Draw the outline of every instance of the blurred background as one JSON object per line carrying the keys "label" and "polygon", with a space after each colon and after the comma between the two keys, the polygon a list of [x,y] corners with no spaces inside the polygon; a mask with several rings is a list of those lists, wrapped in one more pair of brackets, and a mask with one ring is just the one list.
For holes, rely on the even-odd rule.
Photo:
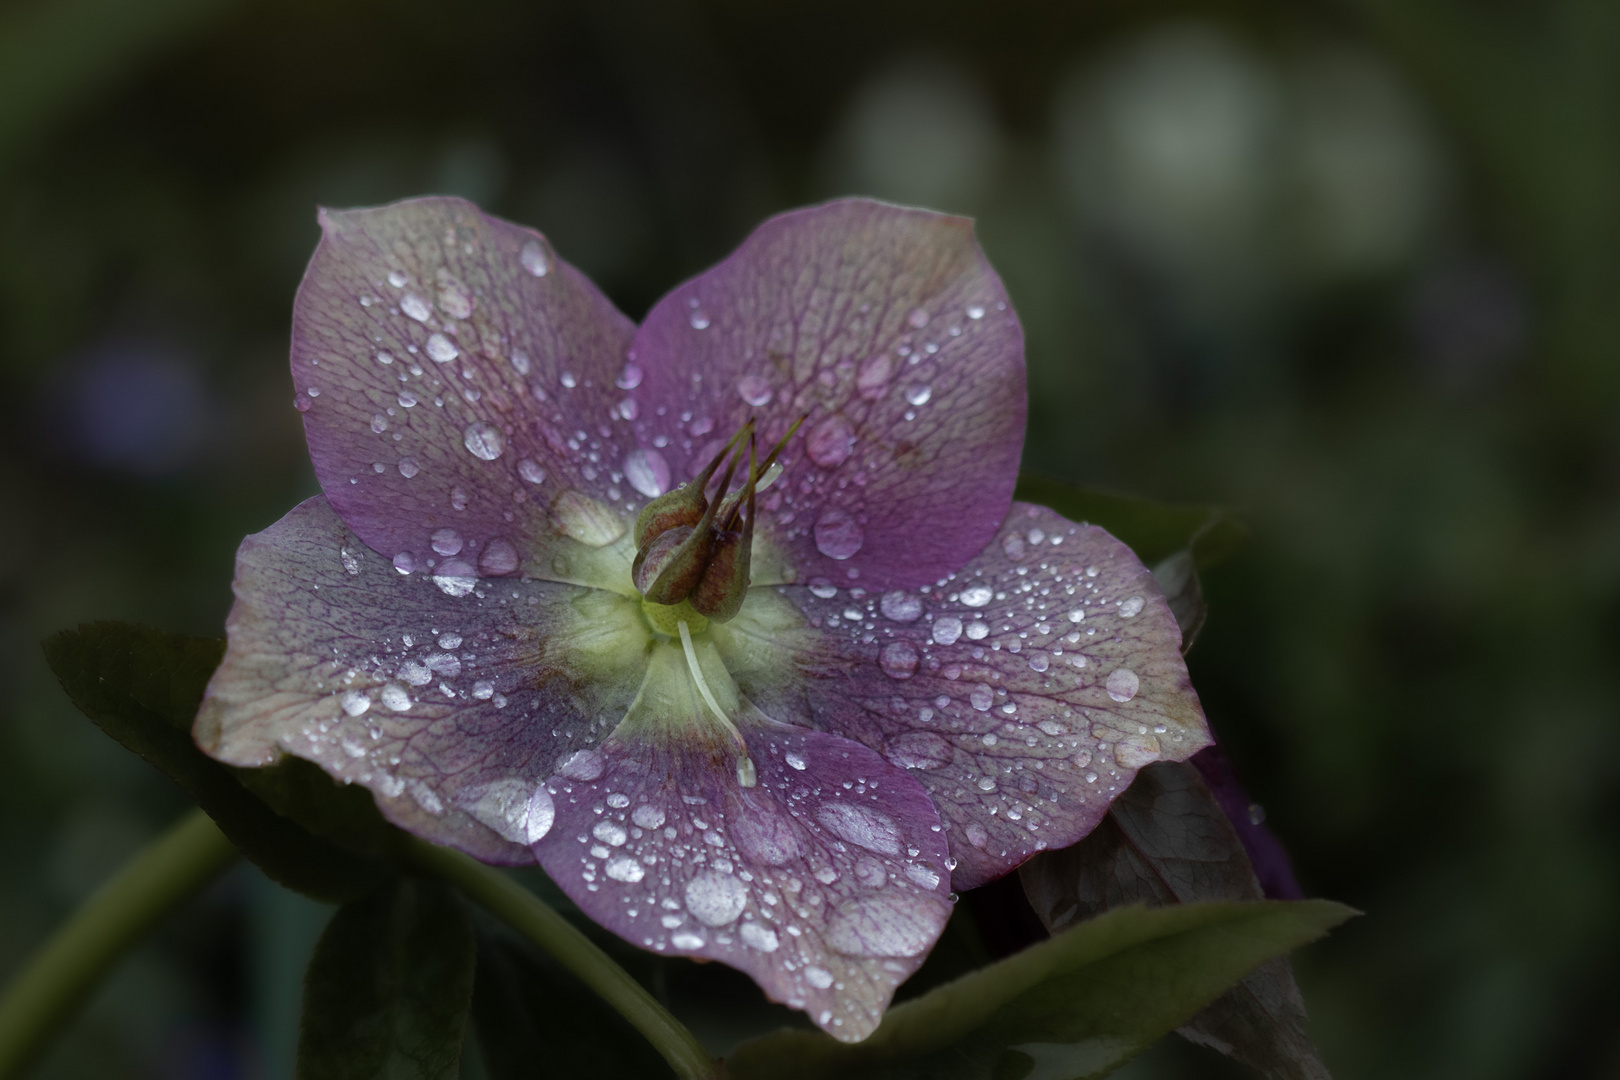
{"label": "blurred background", "polygon": [[[1189,663],[1214,723],[1308,889],[1368,913],[1296,960],[1325,1057],[1339,1078],[1620,1076],[1620,921],[1620,57],[1620,5],[1598,0],[1136,0],[574,0],[144,0],[6,0],[0,4],[0,380],[9,412],[0,426],[0,977],[182,806],[175,789],[76,713],[42,662],[40,638],[85,619],[118,618],[219,635],[237,542],[315,491],[286,370],[291,297],[317,236],[313,209],[451,192],[543,230],[631,316],[725,253],[770,212],[855,192],[972,215],[1026,326],[1032,402],[1026,468],[1168,500],[1230,505],[1253,530],[1247,548],[1207,577],[1212,617]],[[328,913],[241,869],[130,957],[37,1072],[38,1077],[289,1077],[302,961]],[[1134,1080],[1212,1075],[1214,1058],[1166,1046],[1128,1068]]]}

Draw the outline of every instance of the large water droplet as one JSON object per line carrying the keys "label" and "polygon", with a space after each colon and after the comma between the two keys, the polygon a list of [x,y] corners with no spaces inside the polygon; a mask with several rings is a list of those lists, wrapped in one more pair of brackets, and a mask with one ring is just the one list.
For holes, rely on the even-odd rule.
{"label": "large water droplet", "polygon": [[510,355],[509,360],[514,370],[520,375],[527,375],[531,369],[531,360],[527,353],[522,350],[514,349]]}
{"label": "large water droplet", "polygon": [[886,618],[897,622],[906,623],[914,621],[922,615],[923,605],[921,598],[914,594],[903,590],[893,590],[882,595],[880,602],[880,609]]}
{"label": "large water droplet", "polygon": [[470,317],[474,308],[471,294],[463,284],[441,270],[438,294],[438,302],[440,309],[454,318],[464,320]]}
{"label": "large water droplet", "polygon": [[910,388],[906,392],[906,399],[912,406],[921,406],[925,404],[931,399],[932,388],[929,384]]}
{"label": "large water droplet", "polygon": [[908,641],[893,641],[884,647],[880,653],[879,664],[884,673],[892,678],[899,680],[909,679],[915,674],[919,661],[919,656],[914,646]]}
{"label": "large water droplet", "polygon": [[813,462],[825,468],[833,468],[849,458],[853,451],[855,437],[852,427],[842,415],[834,415],[824,419],[811,431],[806,444],[806,452]]}
{"label": "large water droplet", "polygon": [[512,543],[504,539],[497,538],[488,542],[479,556],[479,570],[483,575],[493,577],[504,576],[513,572],[518,568],[519,561],[518,552]]}
{"label": "large water droplet", "polygon": [[661,495],[668,489],[671,477],[670,468],[662,454],[658,450],[639,449],[629,452],[624,461],[625,477],[634,489],[650,499]]}
{"label": "large water droplet", "polygon": [[969,696],[970,703],[974,709],[982,712],[989,710],[994,700],[994,692],[991,687],[986,684],[979,684],[974,687]]}
{"label": "large water droplet", "polygon": [[926,326],[929,320],[929,313],[924,309],[919,307],[915,309],[908,315],[907,322],[914,329],[921,329]]}
{"label": "large water droplet", "polygon": [[750,921],[742,924],[739,931],[740,936],[746,945],[762,952],[770,953],[775,951],[779,946],[778,935],[772,930],[759,923]]}
{"label": "large water droplet", "polygon": [[616,385],[621,389],[630,390],[639,386],[644,376],[643,370],[636,364],[627,362],[616,380]]}
{"label": "large water droplet", "polygon": [[709,318],[702,310],[694,310],[690,313],[689,322],[692,328],[698,330],[706,329],[710,324]]}
{"label": "large water droplet", "polygon": [[553,801],[543,787],[537,787],[529,800],[525,817],[525,827],[527,844],[533,845],[543,839],[549,832],[555,820],[555,810]]}
{"label": "large water droplet", "polygon": [[592,829],[592,836],[603,843],[613,846],[622,846],[628,840],[628,834],[624,826],[615,821],[607,820],[599,820]]}
{"label": "large water droplet", "polygon": [[398,470],[402,476],[408,479],[413,478],[420,470],[418,465],[414,459],[408,457],[401,460],[398,464]]}
{"label": "large water droplet", "polygon": [[700,949],[705,945],[705,939],[700,935],[686,931],[682,931],[673,935],[670,940],[671,945],[678,949],[689,951]]}
{"label": "large water droplet", "polygon": [[458,554],[464,546],[464,541],[457,531],[451,528],[444,528],[435,531],[431,538],[431,546],[438,555],[451,556]]}
{"label": "large water droplet", "polygon": [[989,604],[993,597],[993,590],[989,585],[973,585],[960,591],[959,598],[961,603],[970,608],[981,608]]}
{"label": "large water droplet", "polygon": [[430,358],[437,363],[446,363],[458,356],[459,352],[455,345],[443,333],[435,333],[430,335],[426,343],[425,350]]}
{"label": "large water droplet", "polygon": [[825,989],[830,988],[834,980],[832,974],[825,969],[814,965],[804,967],[805,980],[818,989]]}
{"label": "large water droplet", "polygon": [[899,362],[888,353],[882,353],[865,360],[857,372],[856,386],[860,396],[867,398],[880,397]]}
{"label": "large water droplet", "polygon": [[642,829],[651,830],[661,828],[666,820],[666,813],[662,808],[650,803],[644,803],[637,806],[631,815],[633,823]]}
{"label": "large water droplet", "polygon": [[408,575],[414,571],[414,559],[409,552],[400,552],[395,555],[392,560],[392,564],[398,573],[404,575]]}
{"label": "large water droplet", "polygon": [[521,266],[531,275],[537,277],[545,276],[549,268],[545,254],[540,244],[532,240],[525,243],[520,250],[519,259]]}
{"label": "large water droplet", "polygon": [[481,460],[492,461],[500,457],[505,447],[505,435],[492,424],[482,421],[478,421],[468,425],[464,432],[464,445],[468,451]]}
{"label": "large water droplet", "polygon": [[1117,669],[1109,675],[1105,683],[1105,688],[1110,698],[1117,702],[1127,702],[1133,699],[1139,691],[1140,681],[1136,673],[1130,669],[1121,667]]}
{"label": "large water droplet", "polygon": [[533,460],[525,458],[517,461],[517,470],[521,478],[528,483],[537,485],[544,482],[546,474],[543,468]]}
{"label": "large water droplet", "polygon": [[950,645],[955,643],[960,637],[963,631],[963,625],[961,620],[953,616],[942,616],[935,619],[932,625],[932,638],[935,643],[942,645]]}
{"label": "large water droplet", "polygon": [[823,555],[836,560],[845,560],[856,554],[864,544],[864,529],[849,512],[834,508],[823,513],[814,526],[814,536],[816,547]]}
{"label": "large water droplet", "polygon": [[632,856],[622,853],[609,858],[604,867],[604,871],[609,878],[627,884],[637,883],[644,877],[645,871],[641,863]]}
{"label": "large water droplet", "polygon": [[1140,613],[1145,603],[1143,596],[1135,595],[1124,600],[1119,609],[1119,615],[1124,618],[1130,618]]}
{"label": "large water droplet", "polygon": [[896,765],[906,768],[928,770],[936,769],[949,764],[953,756],[952,746],[941,735],[925,731],[916,731],[902,734],[887,744],[884,752],[886,757]]}
{"label": "large water droplet", "polygon": [[817,821],[841,839],[880,854],[898,855],[900,850],[900,830],[894,820],[880,811],[858,804],[842,802],[827,802],[817,810]]}
{"label": "large water droplet", "polygon": [[401,271],[393,270],[388,273],[387,280],[390,285],[396,288],[402,288],[410,281],[409,277]]}
{"label": "large water droplet", "polygon": [[343,710],[349,717],[358,717],[368,711],[371,706],[370,698],[364,693],[354,690],[348,690],[341,696],[340,703]]}
{"label": "large water droplet", "polygon": [[425,300],[414,293],[407,293],[401,298],[400,307],[403,314],[416,321],[425,322],[431,317],[431,308]]}
{"label": "large water droplet", "polygon": [[472,592],[477,583],[476,572],[473,566],[461,559],[449,559],[439,564],[434,570],[431,577],[432,582],[445,594],[454,597],[463,597]]}
{"label": "large water droplet", "polygon": [[396,712],[408,711],[411,707],[412,703],[408,693],[403,687],[396,683],[388,683],[382,690],[379,696],[383,705]]}
{"label": "large water droplet", "polygon": [[604,771],[607,759],[599,752],[588,748],[574,753],[561,763],[558,770],[561,775],[572,780],[587,782],[597,779]]}
{"label": "large water droplet", "polygon": [[705,871],[694,876],[686,885],[684,896],[686,909],[701,922],[710,927],[722,927],[736,920],[746,905],[748,888],[734,876],[713,871]]}
{"label": "large water droplet", "polygon": [[759,407],[768,404],[773,395],[772,387],[765,378],[756,374],[747,374],[738,379],[737,386],[738,394],[749,406]]}

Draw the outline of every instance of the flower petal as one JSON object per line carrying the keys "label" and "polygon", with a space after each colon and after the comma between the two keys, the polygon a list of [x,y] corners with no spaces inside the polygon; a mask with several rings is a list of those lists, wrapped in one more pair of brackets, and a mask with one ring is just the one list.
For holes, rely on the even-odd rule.
{"label": "flower petal", "polygon": [[[456,847],[488,862],[532,863],[529,843],[549,820],[544,806],[530,798],[558,763],[600,741],[587,718],[622,715],[637,690],[638,675],[622,687],[609,678],[582,680],[568,668],[579,656],[583,625],[595,617],[604,634],[614,613],[591,608],[598,599],[619,599],[580,587],[529,580],[463,580],[430,573],[403,575],[358,540],[320,496],[306,501],[269,529],[246,539],[239,551],[226,657],[212,678],[194,730],[199,746],[219,760],[246,767],[270,764],[285,752],[314,761],[339,780],[366,785],[390,820],[424,838]],[[573,641],[574,652],[560,654],[556,642]]]}
{"label": "flower petal", "polygon": [[616,386],[634,328],[584,276],[556,257],[540,234],[485,215],[463,199],[420,198],[373,209],[320,212],[323,235],[294,303],[292,370],[314,468],[331,505],[368,546],[419,565],[436,556],[458,555],[491,576],[523,569],[552,577],[545,551],[568,544],[563,535],[595,545],[622,532],[621,515],[595,512],[626,493],[617,470],[633,445]]}
{"label": "flower petal", "polygon": [[784,590],[821,632],[819,654],[800,658],[814,726],[868,744],[917,777],[948,823],[956,889],[973,888],[1010,870],[1041,849],[1068,847],[1091,830],[1142,766],[1157,760],[1183,760],[1212,741],[1180,653],[1180,631],[1152,576],[1128,548],[1098,527],[1074,524],[1045,508],[1016,502],[995,541],[965,567],[924,590],[877,592],[798,588]]}
{"label": "flower petal", "polygon": [[[868,749],[829,734],[768,724],[744,729],[757,783],[745,787],[738,780],[735,754],[715,754],[691,740],[610,739],[590,769],[550,778],[544,789],[555,808],[556,826],[534,849],[547,873],[593,919],[636,944],[655,951],[715,959],[749,973],[771,998],[804,1010],[819,1026],[843,1041],[861,1040],[876,1027],[897,985],[919,967],[951,914],[946,849],[938,815],[915,780]],[[689,717],[668,720],[701,728],[705,705],[691,694]]]}
{"label": "flower petal", "polygon": [[844,585],[856,577],[868,587],[916,586],[952,571],[984,548],[1009,504],[1022,444],[1026,408],[1022,333],[997,276],[982,255],[967,219],[853,199],[776,216],[759,227],[732,257],[669,294],[651,311],[635,339],[635,364],[643,371],[637,432],[644,446],[658,448],[678,479],[693,476],[749,415],[760,416],[766,446],[803,413],[809,416],[781,460],[786,472],[761,498],[760,534],[781,543],[801,582],[820,575]]}

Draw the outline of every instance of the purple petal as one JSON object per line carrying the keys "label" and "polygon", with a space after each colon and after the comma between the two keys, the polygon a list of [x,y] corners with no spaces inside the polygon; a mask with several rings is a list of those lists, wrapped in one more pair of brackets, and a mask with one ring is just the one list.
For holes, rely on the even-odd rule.
{"label": "purple petal", "polygon": [[1184,760],[1212,740],[1179,650],[1181,632],[1151,575],[1128,548],[1099,528],[1069,522],[1046,508],[1015,503],[996,540],[962,570],[914,593],[794,588],[785,591],[822,632],[821,653],[802,660],[814,726],[858,740],[912,771],[947,821],[957,889],[971,888],[1007,872],[1041,849],[1070,846],[1092,829],[1141,767],[1155,760]]}
{"label": "purple petal", "polygon": [[692,476],[750,415],[759,417],[767,446],[803,413],[809,418],[781,458],[786,473],[761,497],[760,534],[783,545],[800,582],[819,577],[874,587],[915,586],[948,573],[982,550],[1008,507],[1021,450],[1026,409],[1022,333],[997,276],[983,257],[968,220],[856,199],[780,215],[760,226],[735,254],[710,271],[673,291],[653,309],[635,338],[635,362],[643,374],[637,431],[645,446],[660,450],[677,480]]}
{"label": "purple petal", "polygon": [[556,257],[540,234],[488,216],[461,199],[422,198],[373,209],[320,212],[323,236],[300,288],[294,308],[292,371],[316,475],[333,507],[368,546],[419,565],[438,556],[455,555],[487,575],[509,574],[557,544],[559,532],[596,543],[603,531],[582,537],[572,525],[594,508],[578,499],[610,503],[627,493],[615,471],[634,442],[616,406],[625,396],[616,386],[634,328],[582,275]]}
{"label": "purple petal", "polygon": [[[660,952],[716,959],[750,974],[772,999],[803,1009],[823,1029],[846,1042],[863,1038],[875,1028],[897,985],[919,967],[950,916],[946,846],[937,813],[915,780],[870,750],[835,736],[766,724],[744,730],[757,782],[747,788],[738,781],[735,753],[713,753],[690,740],[610,739],[594,757],[546,783],[556,825],[534,848],[546,872],[592,918],[635,944]],[[707,721],[700,713],[676,719],[696,731]]]}
{"label": "purple petal", "polygon": [[542,661],[544,641],[574,617],[574,604],[589,589],[518,579],[460,583],[430,572],[404,575],[358,540],[320,496],[301,504],[269,529],[246,539],[239,551],[226,657],[212,679],[194,730],[200,747],[221,761],[243,766],[266,766],[286,751],[318,763],[335,778],[369,787],[384,813],[400,827],[494,863],[531,863],[530,832],[541,824],[528,799],[559,761],[595,742],[583,717],[589,705],[623,713],[637,686],[632,681],[617,701],[611,680],[597,685],[598,698],[585,702],[564,672]]}

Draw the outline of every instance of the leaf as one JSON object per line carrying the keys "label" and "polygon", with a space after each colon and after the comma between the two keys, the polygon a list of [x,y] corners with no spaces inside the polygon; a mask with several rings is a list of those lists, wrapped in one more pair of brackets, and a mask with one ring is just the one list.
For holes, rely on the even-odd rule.
{"label": "leaf", "polygon": [[1265,901],[1120,908],[1079,924],[1049,940],[891,1009],[874,1035],[862,1043],[844,1044],[818,1033],[785,1030],[742,1045],[725,1066],[731,1080],[819,1080],[823,1078],[884,1078],[890,1080],[967,1080],[985,1077],[1072,1080],[1103,1076],[1188,1019],[1256,965],[1314,939],[1352,914],[1349,908],[1326,901],[1275,902]]}
{"label": "leaf", "polygon": [[[1187,762],[1162,762],[1144,768],[1127,792],[1115,801],[1107,818],[1080,843],[1060,851],[1043,853],[1019,869],[1026,893],[1042,921],[1052,932],[1126,904],[1168,905],[1195,901],[1260,899],[1263,893],[1240,838],[1196,768]],[[1265,963],[1178,1030],[1183,1036],[1251,1066],[1274,1080],[1327,1080],[1329,1075],[1306,1031],[1306,1010],[1286,958]]]}
{"label": "leaf", "polygon": [[1076,485],[1033,474],[1020,474],[1014,494],[1015,499],[1047,506],[1073,521],[1098,524],[1130,547],[1144,563],[1151,565],[1189,548],[1197,569],[1206,570],[1232,555],[1247,539],[1247,529],[1220,507],[1168,504],[1145,498]]}
{"label": "leaf", "polygon": [[55,635],[42,643],[47,660],[74,704],[107,734],[166,774],[216,821],[233,843],[275,881],[317,899],[337,901],[358,896],[372,888],[390,871],[382,864],[359,858],[311,834],[245,790],[239,779],[253,770],[233,770],[207,757],[191,742],[190,725],[209,678],[224,652],[223,640],[190,637],[121,623],[94,623]]}
{"label": "leaf", "polygon": [[399,878],[393,885],[341,907],[321,936],[306,974],[297,1059],[298,1080],[359,1080],[376,1077],[391,1080],[444,1080],[458,1076],[462,1044],[473,990],[476,952],[471,922],[465,909],[449,886],[429,880]]}
{"label": "leaf", "polygon": [[481,1061],[490,1080],[531,1080],[544,1062],[543,1075],[635,1080],[669,1075],[669,1068],[647,1040],[619,1015],[552,959],[503,932],[479,941],[477,977],[473,993],[472,1009]]}
{"label": "leaf", "polygon": [[1204,597],[1195,559],[1190,548],[1185,548],[1153,565],[1151,572],[1164,595],[1182,633],[1181,653],[1189,652],[1206,620],[1208,611]]}

